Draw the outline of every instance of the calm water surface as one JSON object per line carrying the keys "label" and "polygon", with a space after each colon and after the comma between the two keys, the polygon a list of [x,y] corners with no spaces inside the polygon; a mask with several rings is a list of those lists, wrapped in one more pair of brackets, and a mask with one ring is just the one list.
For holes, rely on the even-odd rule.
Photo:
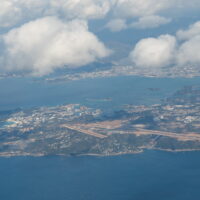
{"label": "calm water surface", "polygon": [[46,157],[36,158],[28,157],[0,158],[0,199],[5,200],[12,200],[14,199],[25,200],[112,200],[184,200],[199,199],[200,193],[200,152],[173,153],[154,151],[148,151],[142,154],[129,155],[114,157],[104,157],[100,158],[94,157]]}
{"label": "calm water surface", "polygon": [[[12,78],[0,80],[0,110],[13,109],[20,107],[23,108],[39,106],[48,106],[61,104],[78,103],[93,107],[105,109],[119,109],[120,106],[124,104],[148,104],[159,103],[161,98],[162,99],[169,96],[179,89],[186,85],[200,85],[200,78],[185,79],[181,78],[172,79],[168,78],[155,78],[133,77],[114,77],[110,78],[88,79],[77,81],[57,83],[37,82],[33,79],[27,78]],[[113,101],[98,101],[106,98],[110,98]],[[153,92],[148,88],[157,88],[158,90]]]}
{"label": "calm water surface", "polygon": [[[92,157],[44,157],[38,158],[28,157],[0,158],[0,200],[89,200],[192,200],[199,199],[200,195],[200,152],[176,153],[171,153],[155,151],[148,151],[142,154],[100,158]],[[38,106],[45,106],[62,104],[67,103],[79,103],[94,107],[106,109],[118,109],[125,104],[146,104],[159,103],[161,99],[172,94],[172,93],[186,85],[200,85],[200,78],[188,79],[163,79],[132,77],[115,77],[117,78],[90,79],[73,82],[54,83],[36,82],[31,79],[6,79],[0,80],[0,110],[10,109],[19,107],[26,108]],[[98,101],[105,98],[112,98],[112,101]],[[153,92],[147,88],[160,88]]]}

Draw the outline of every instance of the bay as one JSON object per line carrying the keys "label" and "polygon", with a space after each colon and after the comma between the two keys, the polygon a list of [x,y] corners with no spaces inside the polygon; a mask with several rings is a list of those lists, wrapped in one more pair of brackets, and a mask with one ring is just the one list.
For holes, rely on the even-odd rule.
{"label": "bay", "polygon": [[[9,78],[0,80],[0,110],[14,109],[19,108],[26,108],[42,106],[51,106],[63,104],[71,104],[77,103],[86,105],[86,106],[104,109],[112,109],[110,110],[118,109],[125,104],[149,104],[160,103],[160,100],[169,96],[186,85],[200,85],[200,78],[193,78],[189,79],[183,78],[154,78],[136,77],[132,76],[128,77],[118,77],[104,78],[88,79],[68,82],[52,83],[41,81],[31,78]],[[159,90],[152,91],[151,88],[155,88]],[[111,101],[104,101],[104,99],[111,99]]]}

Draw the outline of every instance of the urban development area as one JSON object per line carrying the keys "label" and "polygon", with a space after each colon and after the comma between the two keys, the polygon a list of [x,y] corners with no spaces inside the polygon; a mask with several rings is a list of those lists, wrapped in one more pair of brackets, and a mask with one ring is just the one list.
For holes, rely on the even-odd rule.
{"label": "urban development area", "polygon": [[28,155],[35,156],[58,155],[74,156],[83,155],[91,155],[104,156],[137,153],[150,149],[170,151],[187,151],[200,150],[200,88],[196,86],[187,86],[177,92],[173,95],[165,99],[159,104],[147,106],[141,105],[124,105],[121,110],[113,111],[110,115],[99,109],[90,108],[78,104],[64,105],[52,107],[44,107],[29,109],[18,109],[10,111],[1,111],[0,116],[0,156],[23,156]]}

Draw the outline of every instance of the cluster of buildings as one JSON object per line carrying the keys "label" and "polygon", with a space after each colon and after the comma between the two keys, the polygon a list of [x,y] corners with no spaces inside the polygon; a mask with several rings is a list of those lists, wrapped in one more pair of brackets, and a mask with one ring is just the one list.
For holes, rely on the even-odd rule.
{"label": "cluster of buildings", "polygon": [[7,123],[9,124],[3,128],[18,128],[35,127],[55,123],[61,123],[67,121],[71,121],[86,115],[91,115],[95,117],[101,114],[101,110],[97,109],[93,109],[77,104],[68,104],[70,105],[66,105],[51,107],[43,107],[35,109],[27,110],[18,112],[11,115],[7,120],[7,122],[13,122],[11,123]]}
{"label": "cluster of buildings", "polygon": [[111,68],[103,70],[99,69],[94,71],[86,72],[77,72],[60,76],[59,77],[49,78],[44,79],[47,81],[57,81],[70,80],[74,81],[75,80],[79,80],[89,78],[100,78],[104,77],[123,76],[136,76],[155,77],[169,77],[173,78],[178,77],[183,77],[190,78],[200,76],[200,72],[199,67],[191,66],[176,66],[165,68],[151,68],[151,70],[148,69],[150,68],[135,67],[137,66],[127,65],[122,66],[116,65],[115,65],[111,67]]}

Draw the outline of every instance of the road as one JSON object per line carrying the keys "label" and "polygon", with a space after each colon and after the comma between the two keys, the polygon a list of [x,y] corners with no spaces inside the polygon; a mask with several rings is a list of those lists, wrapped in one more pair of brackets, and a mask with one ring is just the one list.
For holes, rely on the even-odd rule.
{"label": "road", "polygon": [[62,126],[62,127],[72,130],[73,130],[86,134],[99,138],[101,138],[102,139],[108,137],[102,134],[93,132],[93,131],[81,129],[77,127],[69,125],[65,125],[67,124],[63,125]]}
{"label": "road", "polygon": [[[142,135],[157,135],[158,137],[163,136],[178,139],[176,140],[187,141],[200,141],[200,134],[196,133],[177,133],[161,131],[154,130],[142,129],[136,129],[138,130],[130,131],[121,131],[123,130],[118,131],[116,130],[110,131],[110,134],[117,134],[115,133],[122,134],[134,134],[139,136]],[[86,134],[102,139],[107,137],[108,136],[98,133],[88,130],[82,129],[77,126],[73,126],[64,124],[62,127],[73,130]]]}
{"label": "road", "polygon": [[196,133],[184,133],[186,134],[178,133],[167,132],[161,131],[151,130],[143,129],[139,129],[135,131],[134,134],[139,135],[153,135],[164,136],[179,139],[177,140],[188,141],[196,141],[194,140],[200,141],[200,134]]}

